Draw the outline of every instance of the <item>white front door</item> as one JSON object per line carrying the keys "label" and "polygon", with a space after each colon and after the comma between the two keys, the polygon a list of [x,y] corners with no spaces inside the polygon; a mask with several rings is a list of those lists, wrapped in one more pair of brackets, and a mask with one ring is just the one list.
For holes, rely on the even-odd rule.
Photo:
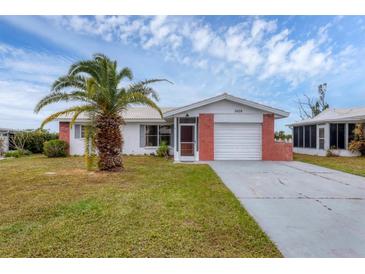
{"label": "white front door", "polygon": [[249,123],[215,123],[214,128],[214,160],[262,160],[262,128],[261,124]]}
{"label": "white front door", "polygon": [[180,139],[179,137],[179,142],[180,160],[183,161],[194,161],[195,159],[195,154],[196,146],[195,137],[196,131],[195,124],[180,124],[179,133]]}

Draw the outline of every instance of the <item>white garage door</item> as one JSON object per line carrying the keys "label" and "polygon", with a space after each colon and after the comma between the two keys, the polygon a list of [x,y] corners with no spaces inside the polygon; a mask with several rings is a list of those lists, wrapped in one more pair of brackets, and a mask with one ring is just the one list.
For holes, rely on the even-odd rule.
{"label": "white garage door", "polygon": [[214,156],[215,160],[261,160],[261,155],[262,151],[261,144],[261,124],[237,123],[215,123],[214,130]]}

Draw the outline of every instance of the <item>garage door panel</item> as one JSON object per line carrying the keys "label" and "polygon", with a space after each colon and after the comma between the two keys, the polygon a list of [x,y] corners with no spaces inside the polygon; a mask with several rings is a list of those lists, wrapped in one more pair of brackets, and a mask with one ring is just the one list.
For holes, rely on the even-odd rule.
{"label": "garage door panel", "polygon": [[215,150],[215,160],[261,160],[261,124],[235,123],[216,123],[215,126],[214,146]]}

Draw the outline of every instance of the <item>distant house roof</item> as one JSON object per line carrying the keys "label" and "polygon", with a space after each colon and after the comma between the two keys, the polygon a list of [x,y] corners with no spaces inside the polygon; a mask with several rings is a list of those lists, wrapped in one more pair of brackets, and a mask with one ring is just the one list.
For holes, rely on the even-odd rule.
{"label": "distant house roof", "polygon": [[[127,122],[164,122],[164,120],[160,115],[158,111],[150,107],[131,107],[127,110],[122,112],[123,119]],[[72,119],[72,115],[62,115],[56,120],[63,121],[68,121]],[[80,121],[88,121],[89,119],[88,115],[86,113],[82,113],[78,118],[77,120]],[[174,108],[168,107],[162,107],[161,110],[163,114],[168,111],[172,110]]]}
{"label": "distant house roof", "polygon": [[226,100],[244,105],[261,110],[265,112],[267,112],[274,113],[276,118],[284,118],[289,116],[289,112],[261,104],[248,100],[233,96],[227,93],[223,93],[223,94],[213,97],[188,105],[176,108],[169,111],[164,114],[165,117],[171,117],[177,114],[184,112],[216,102],[223,100]]}
{"label": "distant house roof", "polygon": [[9,128],[0,128],[0,132],[14,133],[15,132],[20,131],[18,130],[17,130]]}
{"label": "distant house roof", "polygon": [[310,124],[314,124],[330,122],[341,122],[352,121],[365,120],[365,108],[361,107],[363,108],[339,108],[327,109],[313,118],[307,119],[290,124],[289,125],[289,126],[293,126]]}

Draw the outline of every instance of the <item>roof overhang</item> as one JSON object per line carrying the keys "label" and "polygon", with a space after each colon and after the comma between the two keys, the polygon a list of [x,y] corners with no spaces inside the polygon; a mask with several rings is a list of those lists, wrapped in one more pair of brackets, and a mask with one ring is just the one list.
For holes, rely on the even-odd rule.
{"label": "roof overhang", "polygon": [[314,120],[308,120],[300,121],[295,123],[289,124],[286,125],[290,127],[296,126],[307,125],[319,124],[328,123],[334,123],[339,122],[337,123],[352,122],[365,121],[365,116],[363,115],[359,116],[357,116],[342,118],[332,119]]}
{"label": "roof overhang", "polygon": [[164,118],[169,118],[184,112],[204,106],[213,103],[223,100],[226,100],[244,105],[261,110],[265,112],[273,113],[277,119],[284,118],[288,117],[290,113],[280,109],[274,108],[264,105],[251,101],[237,97],[225,93],[220,95],[203,100],[195,103],[174,109],[165,113],[164,114]]}
{"label": "roof overhang", "polygon": [[[124,122],[129,123],[166,123],[167,121],[163,119],[124,119]],[[90,122],[90,119],[84,118],[78,118],[76,121],[76,123],[86,123]],[[69,122],[73,119],[71,118],[58,118],[57,121],[62,122]]]}

